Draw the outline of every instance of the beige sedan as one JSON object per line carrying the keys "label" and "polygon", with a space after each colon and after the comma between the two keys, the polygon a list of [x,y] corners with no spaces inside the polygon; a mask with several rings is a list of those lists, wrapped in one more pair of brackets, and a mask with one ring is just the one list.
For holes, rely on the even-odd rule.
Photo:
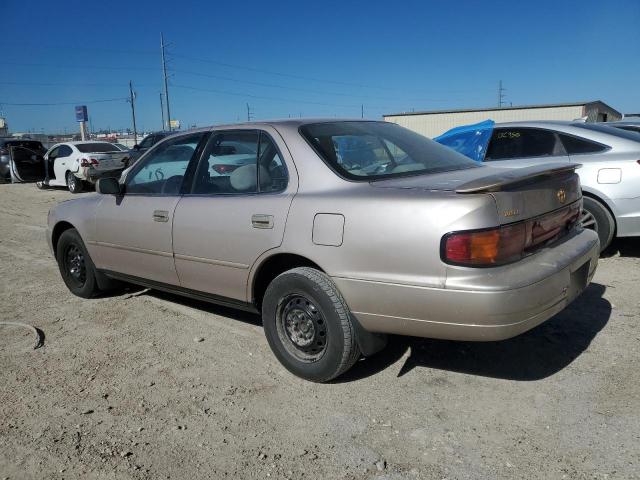
{"label": "beige sedan", "polygon": [[517,335],[552,317],[583,291],[596,270],[599,248],[597,234],[581,228],[578,219],[582,201],[575,164],[558,164],[508,170],[480,165],[432,141],[391,123],[365,121],[289,121],[212,127],[173,135],[151,148],[119,180],[106,178],[98,181],[97,194],[59,204],[49,212],[48,238],[65,283],[75,295],[90,297],[128,282],[262,314],[266,337],[276,357],[294,374],[313,381],[329,381],[349,369],[362,354],[369,357],[384,347],[388,333],[458,340],[499,340]]}

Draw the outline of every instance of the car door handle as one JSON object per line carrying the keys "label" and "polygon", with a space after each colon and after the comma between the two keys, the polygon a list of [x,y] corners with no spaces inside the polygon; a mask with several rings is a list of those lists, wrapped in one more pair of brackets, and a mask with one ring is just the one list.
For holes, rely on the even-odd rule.
{"label": "car door handle", "polygon": [[260,214],[254,214],[251,218],[253,228],[268,229],[272,229],[274,224],[272,215]]}
{"label": "car door handle", "polygon": [[154,221],[159,222],[168,222],[169,218],[169,213],[168,211],[160,210],[155,210],[153,213],[153,217]]}

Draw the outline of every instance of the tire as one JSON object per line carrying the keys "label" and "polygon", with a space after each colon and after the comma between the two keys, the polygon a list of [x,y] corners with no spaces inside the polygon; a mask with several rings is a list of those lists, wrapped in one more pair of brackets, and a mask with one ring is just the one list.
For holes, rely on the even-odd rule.
{"label": "tire", "polygon": [[285,368],[298,377],[315,382],[324,382],[334,379],[351,368],[361,355],[356,340],[356,334],[350,316],[349,310],[341,294],[328,276],[320,271],[306,267],[299,267],[285,272],[274,279],[268,287],[263,300],[262,315],[265,334],[272,351]]}
{"label": "tire", "polygon": [[68,288],[73,294],[83,298],[91,298],[100,293],[96,277],[96,269],[78,232],[74,229],[68,229],[63,232],[58,241],[56,249],[56,258],[62,278]]}
{"label": "tire", "polygon": [[82,180],[78,179],[72,172],[66,172],[66,183],[69,190],[72,194],[80,193],[83,189],[83,184]]}
{"label": "tire", "polygon": [[583,209],[581,221],[584,228],[592,229],[598,234],[600,241],[600,252],[604,251],[612,242],[615,231],[615,220],[607,208],[603,204],[596,200],[589,197],[583,197]]}

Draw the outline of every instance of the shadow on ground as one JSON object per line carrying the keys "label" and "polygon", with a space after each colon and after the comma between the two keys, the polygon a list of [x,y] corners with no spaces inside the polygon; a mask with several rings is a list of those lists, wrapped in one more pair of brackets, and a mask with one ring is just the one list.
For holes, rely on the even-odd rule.
{"label": "shadow on ground", "polygon": [[361,360],[348,372],[336,380],[340,383],[353,381],[373,375],[393,365],[409,351],[409,355],[398,373],[399,377],[419,367],[432,368],[488,377],[525,381],[539,380],[555,374],[571,363],[586,350],[596,335],[608,322],[611,312],[611,305],[603,296],[606,288],[602,285],[593,283],[571,305],[551,319],[530,331],[508,340],[497,342],[459,342],[407,337],[391,337],[387,348],[373,357]]}
{"label": "shadow on ground", "polygon": [[640,239],[631,237],[627,238],[616,238],[611,244],[602,254],[605,257],[611,257],[618,254],[622,257],[640,257]]}

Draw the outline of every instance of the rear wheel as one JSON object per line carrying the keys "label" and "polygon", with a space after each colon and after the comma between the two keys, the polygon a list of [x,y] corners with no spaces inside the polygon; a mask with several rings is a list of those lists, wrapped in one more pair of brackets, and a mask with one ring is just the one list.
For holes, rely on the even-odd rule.
{"label": "rear wheel", "polygon": [[81,180],[76,177],[72,172],[67,172],[66,177],[66,183],[69,190],[73,194],[81,192],[83,188],[83,184]]}
{"label": "rear wheel", "polygon": [[68,229],[62,233],[58,241],[56,249],[56,257],[61,275],[65,283],[71,292],[76,295],[83,298],[90,298],[96,295],[100,292],[96,278],[96,272],[95,267],[77,230],[73,229]]}
{"label": "rear wheel", "polygon": [[348,308],[342,296],[328,276],[320,271],[306,267],[291,269],[272,281],[265,294],[262,308],[263,324],[268,343],[279,361],[293,374],[305,379],[316,382],[325,382],[337,377],[349,369],[361,355],[356,340],[356,336]]}
{"label": "rear wheel", "polygon": [[615,230],[615,220],[607,208],[598,201],[589,197],[583,197],[583,209],[581,221],[584,228],[591,229],[595,231],[598,235],[600,240],[600,250],[601,252],[609,246],[613,238]]}

